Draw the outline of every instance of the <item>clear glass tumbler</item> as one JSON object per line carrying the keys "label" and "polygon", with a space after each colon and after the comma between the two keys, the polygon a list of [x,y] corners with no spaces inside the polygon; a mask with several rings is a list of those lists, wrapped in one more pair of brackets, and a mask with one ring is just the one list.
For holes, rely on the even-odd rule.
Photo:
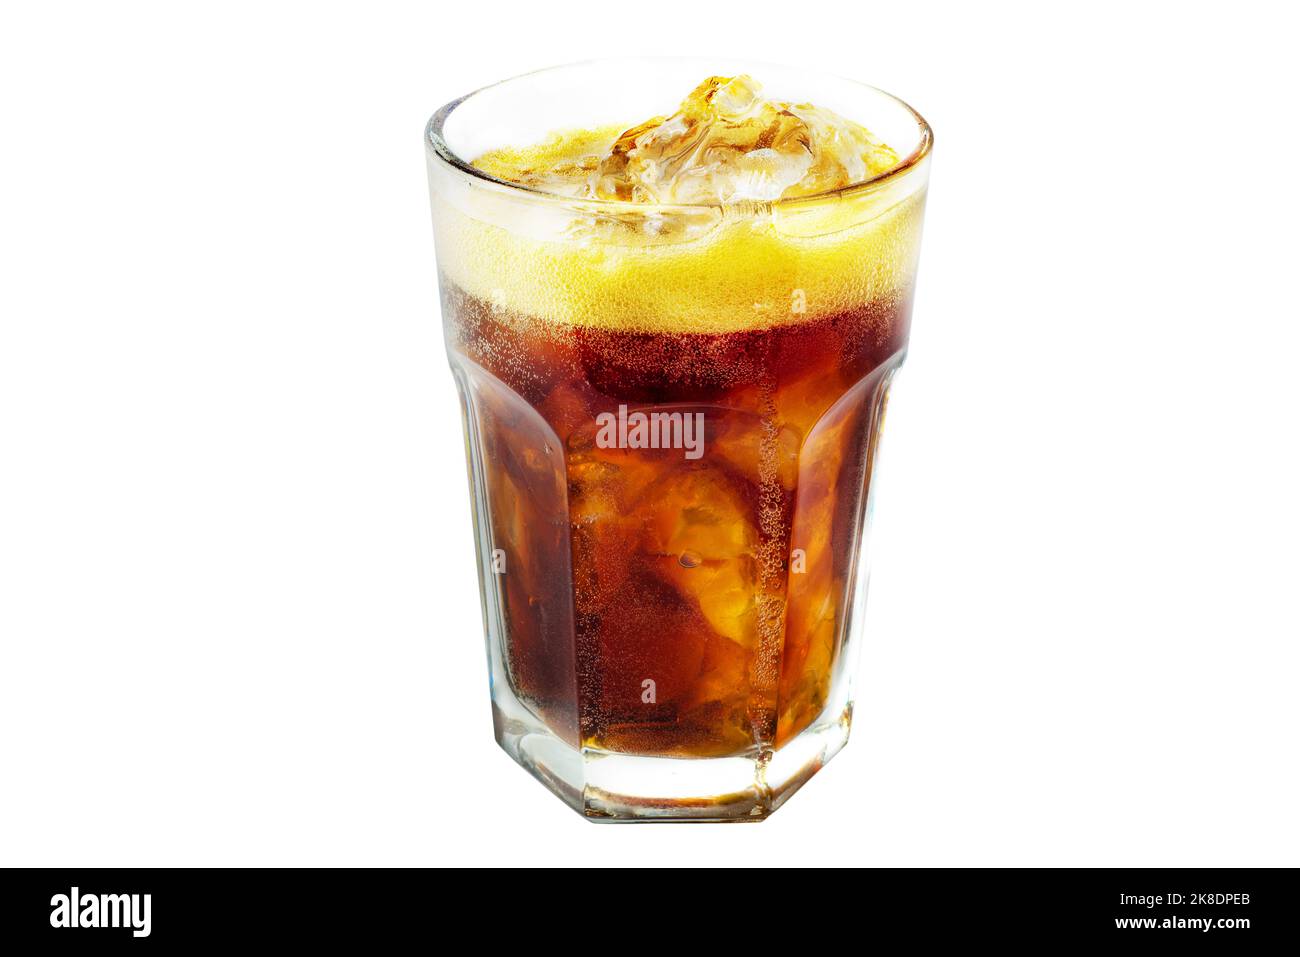
{"label": "clear glass tumbler", "polygon": [[[506,81],[448,103],[429,122],[425,135],[446,342],[463,409],[496,739],[508,754],[578,812],[598,820],[758,820],[772,812],[847,742],[852,712],[852,672],[861,640],[871,482],[890,381],[905,356],[932,138],[925,120],[897,98],[855,82],[779,67],[725,61],[651,58],[600,61],[550,69]],[[795,199],[673,204],[580,198],[495,178],[472,164],[485,151],[538,144],[559,130],[623,128],[666,113],[706,76],[754,75],[770,98],[826,107],[869,128],[899,154],[894,168],[843,188]]]}

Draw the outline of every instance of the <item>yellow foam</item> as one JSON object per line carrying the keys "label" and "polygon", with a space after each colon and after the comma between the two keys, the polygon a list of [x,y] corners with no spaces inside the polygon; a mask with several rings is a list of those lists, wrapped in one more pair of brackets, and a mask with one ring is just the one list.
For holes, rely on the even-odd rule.
{"label": "yellow foam", "polygon": [[[591,176],[616,141],[625,142],[638,129],[653,129],[666,121],[661,116],[633,128],[620,126],[555,133],[536,145],[490,151],[473,164],[488,176],[547,194],[452,182],[451,174],[435,172],[435,192],[443,195],[434,220],[440,265],[446,277],[464,291],[506,311],[552,323],[657,332],[726,332],[800,322],[900,295],[913,281],[919,244],[925,181],[924,162],[865,186],[801,200],[673,207],[633,202],[589,202]],[[878,161],[894,152],[854,124]],[[693,96],[716,85],[712,77]]]}
{"label": "yellow foam", "polygon": [[725,332],[792,323],[835,313],[871,301],[892,299],[912,284],[919,245],[924,191],[914,192],[869,219],[825,235],[793,235],[783,230],[780,210],[730,222],[724,215],[708,234],[682,243],[622,245],[597,239],[538,238],[448,207],[439,217],[436,228],[441,268],[451,283],[501,309],[554,323],[653,332]]}
{"label": "yellow foam", "polygon": [[585,165],[591,165],[598,157],[606,154],[625,128],[620,125],[591,130],[573,130],[555,131],[539,143],[524,147],[506,147],[486,152],[473,161],[473,165],[489,175],[507,182],[530,186],[554,185],[557,177],[567,167],[573,168],[572,184],[575,194],[581,178],[576,171]]}

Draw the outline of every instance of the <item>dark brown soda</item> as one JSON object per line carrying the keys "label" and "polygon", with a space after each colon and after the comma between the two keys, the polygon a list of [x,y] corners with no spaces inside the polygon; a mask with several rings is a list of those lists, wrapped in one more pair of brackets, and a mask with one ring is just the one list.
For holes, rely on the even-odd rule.
{"label": "dark brown soda", "polygon": [[[905,299],[867,303],[840,313],[733,332],[656,332],[554,323],[511,312],[464,293],[442,278],[450,357],[465,393],[469,444],[482,476],[477,495],[490,546],[502,566],[488,581],[489,614],[500,614],[506,667],[513,693],[559,736],[574,745],[630,754],[705,757],[746,754],[783,744],[823,713],[846,635],[874,448],[890,375],[902,358],[911,306]],[[602,412],[617,417],[622,410],[703,415],[703,444],[697,459],[682,448],[605,447],[598,439]]]}

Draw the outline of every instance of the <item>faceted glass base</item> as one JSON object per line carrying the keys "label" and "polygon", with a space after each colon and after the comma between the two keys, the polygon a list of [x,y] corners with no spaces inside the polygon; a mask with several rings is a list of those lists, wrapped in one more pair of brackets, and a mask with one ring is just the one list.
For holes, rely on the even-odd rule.
{"label": "faceted glass base", "polygon": [[830,711],[778,750],[757,750],[752,754],[718,758],[677,758],[632,756],[589,748],[577,749],[558,737],[508,693],[493,703],[495,737],[502,748],[548,789],[589,820],[600,822],[717,822],[760,821],[768,817],[847,743],[852,713],[851,703]]}

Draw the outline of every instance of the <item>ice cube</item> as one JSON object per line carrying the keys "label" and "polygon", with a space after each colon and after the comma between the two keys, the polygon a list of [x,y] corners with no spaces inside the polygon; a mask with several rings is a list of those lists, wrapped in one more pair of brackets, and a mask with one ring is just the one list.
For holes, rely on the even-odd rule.
{"label": "ice cube", "polygon": [[898,154],[864,127],[825,108],[762,98],[760,84],[747,74],[733,77],[710,76],[688,95],[674,115],[653,117],[620,133],[604,130],[558,134],[531,149],[500,149],[477,159],[475,164],[497,177],[568,196],[656,204],[707,204],[773,200],[817,194],[845,187],[887,171],[898,163]]}
{"label": "ice cube", "polygon": [[600,164],[591,180],[591,193],[599,198],[672,204],[772,200],[827,191],[857,183],[898,163],[897,154],[861,126],[819,107],[763,99],[760,85],[747,75],[709,78],[698,86],[671,117],[652,119],[623,133]]}

